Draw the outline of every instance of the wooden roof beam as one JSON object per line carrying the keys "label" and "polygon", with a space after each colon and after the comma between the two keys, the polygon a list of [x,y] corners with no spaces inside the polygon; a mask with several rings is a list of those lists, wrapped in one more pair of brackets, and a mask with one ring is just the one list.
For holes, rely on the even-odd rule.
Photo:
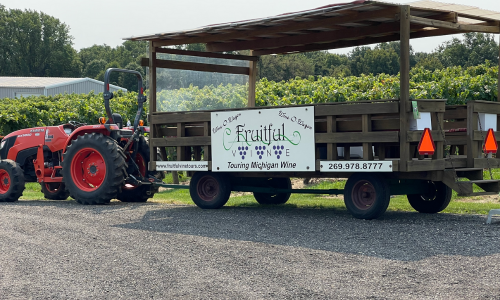
{"label": "wooden roof beam", "polygon": [[[298,52],[305,52],[335,49],[360,46],[386,42],[397,41],[401,38],[398,32],[380,37],[370,37],[368,36],[361,39],[353,40],[345,40],[328,43],[304,45],[304,46],[281,47],[281,48],[257,50],[252,53],[257,56],[275,54],[280,54]],[[410,33],[410,39],[446,35],[460,33],[464,32],[457,32],[453,30],[445,29],[435,29],[431,30],[424,30]]]}
{"label": "wooden roof beam", "polygon": [[398,14],[398,7],[389,7],[380,10],[349,14],[342,16],[338,16],[312,21],[291,23],[293,24],[271,26],[262,29],[250,30],[244,32],[240,31],[224,34],[214,34],[203,37],[197,37],[174,40],[157,41],[153,42],[154,47],[184,44],[199,43],[205,43],[225,41],[229,40],[254,36],[285,32],[289,31],[304,30],[319,27],[327,27],[344,23],[375,19],[380,18],[388,18],[395,19]]}
{"label": "wooden roof beam", "polygon": [[228,59],[237,60],[258,61],[260,59],[255,56],[239,55],[225,54],[208,52],[194,51],[184,50],[165,48],[156,48],[156,52],[159,53],[172,54],[179,55],[183,55],[199,57],[214,58]]}
{"label": "wooden roof beam", "polygon": [[376,26],[376,25],[368,27],[359,27],[329,32],[323,32],[305,35],[293,36],[275,39],[265,39],[250,41],[223,43],[213,43],[207,44],[207,50],[211,52],[217,52],[241,50],[254,49],[277,48],[288,46],[304,45],[314,43],[331,42],[344,39],[368,36],[372,35],[399,32],[399,23],[393,22],[391,23],[386,23]]}
{"label": "wooden roof beam", "polygon": [[413,24],[417,24],[432,27],[438,28],[449,29],[460,31],[474,32],[493,33],[500,33],[500,28],[497,26],[477,25],[459,24],[450,22],[431,19],[413,16],[410,16],[410,22]]}

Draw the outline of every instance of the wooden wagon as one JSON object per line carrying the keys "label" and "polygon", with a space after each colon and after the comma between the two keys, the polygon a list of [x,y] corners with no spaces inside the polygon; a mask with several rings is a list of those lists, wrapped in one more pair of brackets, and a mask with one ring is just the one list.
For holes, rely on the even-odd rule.
{"label": "wooden wagon", "polygon": [[[210,111],[158,112],[156,93],[150,92],[150,110],[148,121],[151,128],[151,160],[149,168],[159,170],[187,170],[193,175],[190,186],[191,195],[195,203],[202,208],[219,208],[227,202],[231,191],[252,191],[260,204],[278,204],[286,202],[292,192],[343,194],[347,208],[357,218],[373,219],[382,215],[388,207],[390,195],[399,194],[407,195],[411,205],[419,212],[435,213],[444,209],[450,201],[452,188],[460,195],[496,194],[500,191],[499,180],[483,180],[483,169],[500,167],[500,159],[483,154],[483,143],[490,127],[498,141],[500,102],[470,101],[465,105],[446,106],[446,100],[411,100],[409,91],[410,39],[470,32],[500,33],[500,14],[430,1],[424,1],[408,5],[398,5],[374,1],[363,0],[345,4],[336,4],[310,10],[261,19],[208,26],[194,30],[133,37],[128,40],[149,41],[149,58],[143,59],[143,65],[149,67],[150,91],[157,91],[157,69],[162,68],[247,75],[249,84],[247,108]],[[325,103],[302,106],[270,107],[255,107],[255,92],[257,63],[261,55],[296,53],[364,45],[400,40],[400,98],[371,101]],[[348,177],[345,190],[292,190],[289,177]],[[160,59],[159,54],[247,61],[249,67],[243,67]],[[419,144],[425,132],[423,126],[429,129],[435,150],[432,155],[420,155]],[[156,161],[158,151],[165,153],[165,147],[176,147],[177,162]],[[178,50],[167,46],[205,43],[207,52]],[[250,55],[223,54],[240,50],[249,50]],[[478,186],[484,191],[473,193],[473,185]],[[300,136],[301,148],[294,148],[298,142],[296,131]],[[290,165],[282,164],[286,154]]]}

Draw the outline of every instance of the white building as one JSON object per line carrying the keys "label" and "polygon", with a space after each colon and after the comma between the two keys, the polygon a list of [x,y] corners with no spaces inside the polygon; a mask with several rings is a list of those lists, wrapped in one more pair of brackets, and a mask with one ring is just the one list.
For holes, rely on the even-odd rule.
{"label": "white building", "polygon": [[[104,82],[88,78],[67,78],[45,77],[0,77],[0,99],[7,98],[16,98],[32,96],[50,96],[60,94],[70,94],[74,93],[79,94],[87,94],[93,91],[97,94],[104,91]],[[126,92],[127,90],[118,86],[110,85],[110,91],[113,92],[120,90]]]}

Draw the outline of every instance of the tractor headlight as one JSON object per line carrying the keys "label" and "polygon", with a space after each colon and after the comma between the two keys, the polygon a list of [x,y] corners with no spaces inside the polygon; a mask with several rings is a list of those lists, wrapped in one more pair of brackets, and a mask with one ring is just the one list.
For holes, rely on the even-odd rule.
{"label": "tractor headlight", "polygon": [[0,144],[0,148],[1,150],[4,146],[6,142],[4,139]]}

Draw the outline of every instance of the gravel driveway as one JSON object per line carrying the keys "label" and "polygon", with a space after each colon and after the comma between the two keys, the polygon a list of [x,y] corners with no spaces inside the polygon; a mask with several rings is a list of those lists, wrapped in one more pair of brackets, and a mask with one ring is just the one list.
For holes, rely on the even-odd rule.
{"label": "gravel driveway", "polygon": [[0,204],[0,299],[310,299],[500,299],[500,219],[491,225],[485,225],[486,216],[406,213],[387,212],[383,219],[368,221],[353,219],[346,211],[279,208],[225,208],[218,210],[202,210],[196,207],[153,203],[139,204],[115,202],[106,206],[81,206],[72,201],[20,201]]}

